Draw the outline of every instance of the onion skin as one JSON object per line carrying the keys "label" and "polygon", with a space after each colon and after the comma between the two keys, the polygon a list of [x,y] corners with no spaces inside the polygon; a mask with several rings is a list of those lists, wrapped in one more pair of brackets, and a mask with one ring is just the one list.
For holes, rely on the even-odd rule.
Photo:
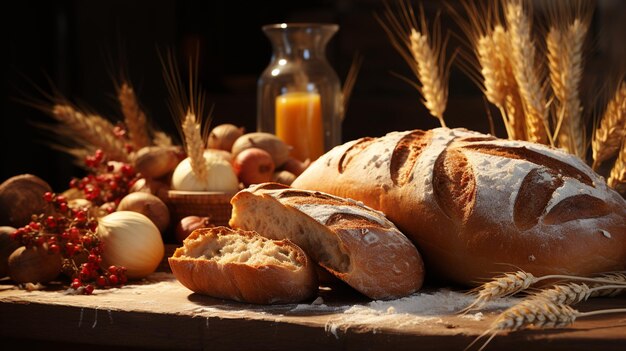
{"label": "onion skin", "polygon": [[58,277],[62,269],[62,259],[59,253],[53,254],[49,253],[44,247],[33,247],[27,248],[23,246],[17,249],[9,256],[8,263],[8,273],[11,279],[18,283],[46,283],[53,280]]}
{"label": "onion skin", "polygon": [[127,195],[121,200],[117,208],[118,211],[131,211],[143,214],[151,220],[157,227],[162,234],[169,226],[170,222],[170,215],[168,207],[161,199],[154,195],[143,192],[135,192]]}
{"label": "onion skin", "polygon": [[249,148],[239,153],[235,158],[233,162],[233,167],[240,181],[246,186],[253,184],[258,184],[271,181],[275,168],[273,160],[270,154],[263,149],[255,148]]}
{"label": "onion skin", "polygon": [[184,239],[185,239],[195,230],[201,228],[206,228],[213,227],[208,217],[190,216],[182,218],[176,227],[175,231],[175,235],[177,242],[182,243]]}
{"label": "onion skin", "polygon": [[182,161],[177,167],[172,176],[172,189],[186,191],[208,191],[233,193],[239,190],[239,181],[230,163],[217,156],[211,156],[206,154],[204,156],[207,161],[207,169],[208,179],[199,179],[192,170],[189,158]]}
{"label": "onion skin", "polygon": [[11,234],[17,229],[7,226],[2,226],[0,229],[0,278],[5,277],[8,273],[8,259],[11,254],[20,246],[16,241],[11,238]]}
{"label": "onion skin", "polygon": [[164,255],[164,245],[159,231],[149,218],[139,213],[128,211],[119,211],[110,214],[100,219],[97,233],[104,244],[104,250],[102,255],[104,268],[110,265],[124,266],[127,270],[126,274],[129,279],[141,279],[154,272],[159,265]]}

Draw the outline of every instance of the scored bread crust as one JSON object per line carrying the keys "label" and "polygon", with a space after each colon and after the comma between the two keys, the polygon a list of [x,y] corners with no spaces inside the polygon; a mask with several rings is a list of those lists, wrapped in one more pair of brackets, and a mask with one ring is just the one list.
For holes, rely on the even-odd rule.
{"label": "scored bread crust", "polygon": [[438,128],[428,131],[416,130],[390,133],[380,138],[361,138],[336,147],[315,161],[292,185],[298,188],[322,191],[339,196],[354,198],[386,214],[417,246],[423,256],[429,276],[471,286],[502,272],[521,269],[537,275],[554,274],[570,274],[583,275],[626,268],[626,202],[581,160],[564,152],[534,143],[498,139],[491,136],[461,129]]}
{"label": "scored bread crust", "polygon": [[[234,230],[224,227],[214,227],[194,230],[184,241],[182,247],[178,248],[168,260],[173,273],[180,283],[194,292],[220,298],[256,304],[295,303],[312,297],[318,290],[317,279],[314,267],[304,252],[297,246],[288,240],[269,240],[252,231]],[[216,240],[220,236],[225,237],[229,240],[239,239],[249,244],[253,239],[271,241],[265,245],[275,245],[291,253],[298,264],[253,263],[255,264],[232,262],[222,263],[205,258],[189,257],[194,254],[196,247]]]}
{"label": "scored bread crust", "polygon": [[414,245],[380,212],[367,207],[356,201],[317,192],[294,189],[275,183],[264,183],[242,190],[232,198],[233,212],[229,225],[233,227],[257,231],[263,235],[273,239],[288,238],[302,248],[315,261],[334,275],[365,295],[373,299],[388,299],[406,296],[418,290],[423,282],[424,272],[422,259]]}

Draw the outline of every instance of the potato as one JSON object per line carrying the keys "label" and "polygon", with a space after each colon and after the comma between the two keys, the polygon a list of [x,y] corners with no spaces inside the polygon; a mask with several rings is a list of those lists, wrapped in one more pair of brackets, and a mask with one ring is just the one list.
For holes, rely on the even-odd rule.
{"label": "potato", "polygon": [[51,187],[43,180],[36,176],[28,174],[24,174],[9,178],[0,185],[0,223],[17,228],[21,227],[29,223],[33,214],[39,214],[43,213],[50,214],[53,209],[51,205],[45,202],[42,195],[46,192],[52,192]]}
{"label": "potato", "polygon": [[16,230],[15,228],[6,226],[1,226],[0,229],[0,278],[5,277],[8,273],[8,259],[12,252],[16,250],[20,246],[15,240],[11,239],[10,235]]}
{"label": "potato", "polygon": [[53,254],[41,247],[33,247],[27,248],[23,246],[17,249],[9,256],[8,263],[8,273],[11,279],[18,283],[46,283],[56,278],[61,273],[62,267],[62,259],[60,253]]}

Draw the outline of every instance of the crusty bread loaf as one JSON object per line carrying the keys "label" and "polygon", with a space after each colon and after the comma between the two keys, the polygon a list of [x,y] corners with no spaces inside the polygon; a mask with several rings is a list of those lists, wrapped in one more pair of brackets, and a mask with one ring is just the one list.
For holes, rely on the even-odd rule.
{"label": "crusty bread loaf", "polygon": [[532,143],[497,139],[491,136],[460,129],[440,128],[428,131],[393,132],[381,138],[364,138],[346,143],[333,149],[313,163],[291,186],[298,188],[322,191],[339,196],[354,198],[382,212],[415,242],[424,258],[426,269],[430,276],[470,285],[504,271],[522,269],[535,274],[587,274],[626,268],[626,202],[578,158],[555,149]]}
{"label": "crusty bread loaf", "polygon": [[387,299],[405,296],[418,290],[422,285],[424,273],[422,260],[414,245],[381,213],[353,200],[341,198],[323,193],[293,189],[277,183],[263,183],[238,192],[232,199],[233,213],[229,224],[233,227],[256,231],[263,235],[273,239],[287,238],[297,244],[315,261],[334,275],[365,295],[374,299]]}
{"label": "crusty bread loaf", "polygon": [[314,267],[302,250],[288,240],[275,241],[263,237],[252,231],[234,230],[224,227],[214,227],[194,230],[183,242],[183,246],[177,249],[168,261],[175,277],[185,286],[195,292],[215,297],[257,304],[290,303],[302,301],[314,295],[318,288]]}

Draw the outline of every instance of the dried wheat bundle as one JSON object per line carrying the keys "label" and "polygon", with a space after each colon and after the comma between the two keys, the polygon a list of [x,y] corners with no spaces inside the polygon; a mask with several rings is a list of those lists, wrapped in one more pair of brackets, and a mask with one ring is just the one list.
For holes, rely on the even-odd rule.
{"label": "dried wheat bundle", "polygon": [[85,114],[68,104],[57,104],[52,107],[51,114],[56,120],[63,124],[64,127],[60,133],[70,135],[75,140],[77,140],[88,149],[94,149],[98,148],[103,150],[111,160],[124,161],[128,161],[129,157],[124,144],[124,141],[116,137],[114,130],[115,126],[112,123],[100,116],[91,114]]}
{"label": "dried wheat bundle", "polygon": [[618,151],[626,135],[626,81],[622,81],[613,97],[608,104],[605,112],[602,117],[598,126],[595,130],[592,141],[593,168],[597,170],[601,163],[614,156]]}
{"label": "dried wheat bundle", "polygon": [[361,67],[363,62],[363,58],[360,54],[355,54],[342,88],[342,108],[340,117],[342,121],[343,121],[347,112],[351,96]]}
{"label": "dried wheat bundle", "polygon": [[118,90],[118,98],[125,121],[131,143],[137,149],[151,145],[151,143],[148,131],[147,118],[144,112],[140,107],[134,90],[131,85],[124,81]]}
{"label": "dried wheat bundle", "polygon": [[415,15],[410,3],[399,0],[397,10],[392,9],[390,5],[385,2],[386,10],[384,14],[384,19],[376,17],[387,34],[391,43],[409,65],[419,82],[419,85],[414,84],[421,93],[424,103],[431,115],[437,118],[442,126],[446,127],[443,115],[446,108],[448,97],[448,85],[450,65],[451,60],[446,62],[445,54],[448,37],[442,39],[438,16],[434,23],[432,32],[429,31],[423,10],[420,7],[419,22]]}
{"label": "dried wheat bundle", "polygon": [[169,147],[173,146],[173,142],[171,137],[165,133],[161,131],[154,131],[153,134],[154,135],[153,140],[153,144],[157,146],[164,147]]}
{"label": "dried wheat bundle", "polygon": [[194,113],[188,112],[182,124],[182,128],[185,142],[185,147],[188,157],[189,157],[192,170],[196,175],[198,179],[208,179],[207,170],[207,162],[204,156],[204,148],[205,150],[204,139],[201,130],[201,124]]}
{"label": "dried wheat bundle", "polygon": [[522,101],[526,119],[527,138],[531,141],[546,144],[550,141],[548,133],[548,113],[545,86],[541,70],[536,63],[537,58],[535,45],[531,35],[531,22],[520,0],[507,0],[504,9],[510,43],[510,50],[513,73],[519,89],[520,96]]}

